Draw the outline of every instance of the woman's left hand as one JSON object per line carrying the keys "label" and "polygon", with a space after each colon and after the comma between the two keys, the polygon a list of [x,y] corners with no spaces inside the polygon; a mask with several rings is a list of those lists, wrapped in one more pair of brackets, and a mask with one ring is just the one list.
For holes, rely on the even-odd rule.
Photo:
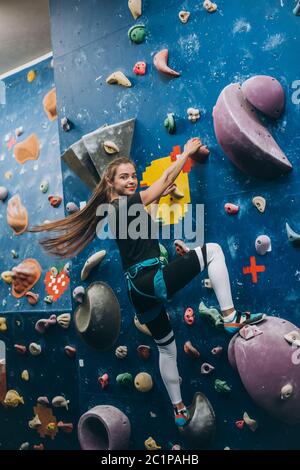
{"label": "woman's left hand", "polygon": [[161,195],[161,197],[167,196],[168,195],[174,191],[177,187],[178,186],[174,183],[172,184],[167,188],[166,189]]}

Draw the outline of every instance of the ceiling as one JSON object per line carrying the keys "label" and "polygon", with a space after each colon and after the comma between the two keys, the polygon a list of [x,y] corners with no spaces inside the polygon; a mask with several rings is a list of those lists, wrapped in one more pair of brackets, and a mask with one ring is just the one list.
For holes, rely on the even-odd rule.
{"label": "ceiling", "polygon": [[48,0],[0,0],[0,75],[25,64],[51,51],[50,19],[49,12]]}

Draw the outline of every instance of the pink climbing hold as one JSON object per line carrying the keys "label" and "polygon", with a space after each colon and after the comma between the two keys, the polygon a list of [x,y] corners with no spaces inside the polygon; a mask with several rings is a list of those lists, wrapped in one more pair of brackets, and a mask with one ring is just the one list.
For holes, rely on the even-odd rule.
{"label": "pink climbing hold", "polygon": [[107,386],[108,388],[109,382],[109,378],[107,373],[103,374],[100,378],[99,376],[98,381],[102,389],[106,388]]}
{"label": "pink climbing hold", "polygon": [[133,68],[133,72],[138,75],[145,75],[146,71],[146,62],[140,61],[136,63]]}
{"label": "pink climbing hold", "polygon": [[153,61],[155,66],[157,70],[167,75],[174,77],[179,77],[180,73],[172,69],[168,66],[168,53],[169,55],[168,49],[164,49],[155,54]]}
{"label": "pink climbing hold", "polygon": [[189,307],[190,308],[187,308],[184,314],[184,321],[190,326],[194,324],[195,318],[193,309]]}
{"label": "pink climbing hold", "polygon": [[27,349],[25,345],[15,344],[14,347],[16,351],[20,354],[22,354],[22,355],[26,353]]}
{"label": "pink climbing hold", "polygon": [[71,358],[75,356],[76,354],[76,348],[68,345],[64,348],[66,355],[67,353],[67,356]]}
{"label": "pink climbing hold", "polygon": [[54,196],[52,195],[48,197],[48,199],[51,205],[52,206],[56,208],[59,207],[62,201],[62,197],[58,196]]}
{"label": "pink climbing hold", "polygon": [[56,316],[57,315],[53,314],[48,318],[50,319],[40,319],[36,322],[35,326],[35,330],[43,334],[50,325],[52,325],[56,324]]}
{"label": "pink climbing hold", "polygon": [[219,356],[221,355],[223,351],[223,347],[221,346],[218,346],[214,347],[211,351],[211,353],[215,356]]}
{"label": "pink climbing hold", "polygon": [[265,75],[258,75],[250,78],[242,84],[242,92],[246,99],[257,109],[272,118],[278,118],[283,112],[285,104],[285,96],[283,88],[279,82],[273,77]]}
{"label": "pink climbing hold", "polygon": [[207,363],[203,363],[201,366],[201,374],[206,375],[207,375],[214,371],[215,370],[214,366],[210,365],[212,364]]}
{"label": "pink climbing hold", "polygon": [[245,423],[244,420],[239,420],[235,422],[236,427],[241,430],[242,429],[243,429]]}
{"label": "pink climbing hold", "polygon": [[226,212],[231,215],[233,215],[237,214],[239,210],[239,206],[231,203],[226,203],[224,207]]}

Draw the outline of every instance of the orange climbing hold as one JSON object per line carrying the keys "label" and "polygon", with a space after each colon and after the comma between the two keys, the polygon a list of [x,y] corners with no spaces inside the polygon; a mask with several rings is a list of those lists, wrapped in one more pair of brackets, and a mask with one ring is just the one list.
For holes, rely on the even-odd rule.
{"label": "orange climbing hold", "polygon": [[16,144],[14,148],[14,156],[18,163],[23,164],[29,160],[34,160],[38,159],[40,150],[40,143],[37,135],[34,133],[22,141]]}
{"label": "orange climbing hold", "polygon": [[51,121],[55,120],[57,117],[56,98],[56,89],[54,88],[48,92],[45,96],[43,100],[43,102],[44,110],[48,117]]}

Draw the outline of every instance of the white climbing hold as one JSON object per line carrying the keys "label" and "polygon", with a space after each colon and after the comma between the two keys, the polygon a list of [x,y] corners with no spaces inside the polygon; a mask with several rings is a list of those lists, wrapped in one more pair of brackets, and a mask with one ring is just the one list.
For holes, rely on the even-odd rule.
{"label": "white climbing hold", "polygon": [[70,313],[62,313],[64,314],[60,314],[57,318],[57,322],[62,328],[67,329],[69,327],[70,323],[71,317]]}
{"label": "white climbing hold", "polygon": [[243,417],[243,419],[246,425],[250,428],[252,432],[255,432],[258,427],[258,425],[257,421],[249,417],[248,413],[246,412],[244,412]]}
{"label": "white climbing hold", "polygon": [[261,235],[257,237],[255,241],[255,246],[256,250],[259,255],[265,255],[266,253],[271,251],[271,239],[266,235]]}
{"label": "white climbing hold", "polygon": [[119,153],[120,151],[119,147],[112,141],[106,140],[103,144],[103,148],[106,153],[110,155],[112,154]]}
{"label": "white climbing hold", "polygon": [[294,347],[300,347],[300,332],[295,330],[284,335],[285,340],[289,343]]}
{"label": "white climbing hold", "polygon": [[183,10],[181,11],[180,11],[178,16],[179,16],[180,21],[184,24],[188,21],[190,16],[190,12]]}
{"label": "white climbing hold", "polygon": [[188,118],[191,122],[195,123],[200,117],[200,109],[191,107],[187,109]]}
{"label": "white climbing hold", "polygon": [[124,73],[120,71],[115,71],[117,72],[113,72],[106,80],[106,83],[111,84],[117,84],[121,86],[127,87],[131,87],[132,85],[130,81],[125,75]]}
{"label": "white climbing hold", "polygon": [[262,213],[265,211],[266,205],[266,199],[261,196],[255,196],[254,198],[253,196],[252,202],[257,209]]}
{"label": "white climbing hold", "polygon": [[217,4],[214,3],[209,0],[205,0],[203,3],[203,8],[210,13],[212,13],[216,11],[217,9]]}
{"label": "white climbing hold", "polygon": [[100,250],[89,257],[85,263],[81,272],[81,280],[83,281],[87,279],[92,269],[96,266],[103,260],[106,255],[106,251],[104,250]]}
{"label": "white climbing hold", "polygon": [[292,384],[289,383],[285,385],[281,388],[280,396],[281,400],[285,400],[289,398],[290,398],[293,393],[293,388]]}
{"label": "white climbing hold", "polygon": [[286,230],[289,241],[294,242],[300,242],[300,234],[296,233],[289,225],[290,224],[286,223]]}

